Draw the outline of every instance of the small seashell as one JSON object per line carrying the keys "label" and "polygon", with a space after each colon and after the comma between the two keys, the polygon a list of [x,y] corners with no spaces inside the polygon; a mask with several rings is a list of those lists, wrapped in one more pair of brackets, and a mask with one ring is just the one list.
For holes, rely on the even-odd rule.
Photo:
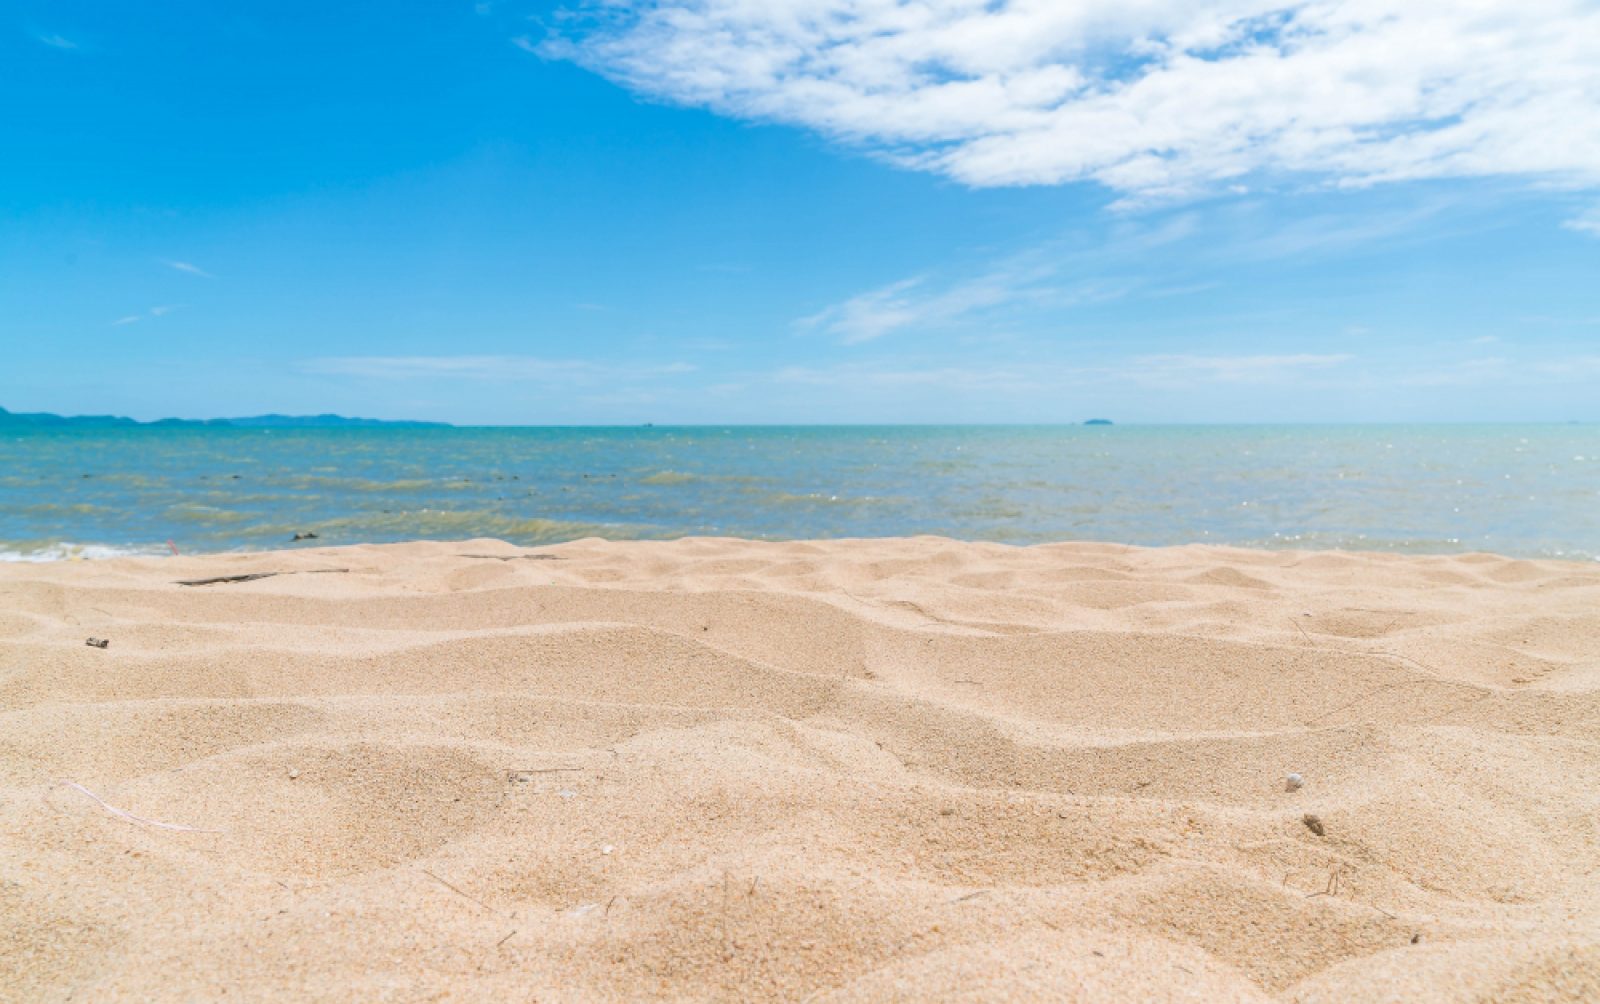
{"label": "small seashell", "polygon": [[613,845],[607,845],[601,846],[601,853],[604,855],[611,855],[615,849]]}
{"label": "small seashell", "polygon": [[1285,790],[1291,792],[1296,791],[1302,788],[1304,784],[1304,778],[1298,773],[1289,773],[1286,778]]}
{"label": "small seashell", "polygon": [[297,769],[292,769],[288,772],[288,776],[291,780],[298,778],[300,773]]}

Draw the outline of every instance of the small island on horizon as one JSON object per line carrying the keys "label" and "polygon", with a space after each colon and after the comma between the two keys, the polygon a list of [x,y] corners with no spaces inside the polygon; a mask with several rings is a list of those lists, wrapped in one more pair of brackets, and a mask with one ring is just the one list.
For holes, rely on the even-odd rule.
{"label": "small island on horizon", "polygon": [[46,427],[87,427],[91,428],[136,427],[315,428],[371,427],[384,426],[415,428],[452,428],[451,423],[407,420],[385,420],[325,414],[310,416],[298,416],[275,414],[232,418],[198,419],[165,418],[152,421],[141,421],[127,417],[106,415],[90,416],[66,416],[50,413],[13,413],[0,406],[0,427],[15,426]]}

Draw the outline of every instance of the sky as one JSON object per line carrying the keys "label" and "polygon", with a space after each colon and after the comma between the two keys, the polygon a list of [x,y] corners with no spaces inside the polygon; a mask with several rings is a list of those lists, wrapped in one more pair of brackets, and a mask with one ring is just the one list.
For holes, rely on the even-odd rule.
{"label": "sky", "polygon": [[196,417],[320,412],[486,424],[1073,422],[1600,421],[1600,5],[1590,0],[922,0],[608,0],[602,3],[125,3],[12,0],[0,19],[0,405],[15,411]]}

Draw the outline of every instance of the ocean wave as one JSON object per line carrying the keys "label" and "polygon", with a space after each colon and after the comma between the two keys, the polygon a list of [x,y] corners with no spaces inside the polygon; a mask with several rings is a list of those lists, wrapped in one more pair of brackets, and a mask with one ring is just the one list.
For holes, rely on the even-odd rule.
{"label": "ocean wave", "polygon": [[155,557],[170,553],[166,547],[147,546],[133,547],[102,544],[89,544],[61,541],[45,543],[35,547],[22,549],[0,546],[0,562],[17,563],[30,563],[73,560],[100,560],[124,557]]}

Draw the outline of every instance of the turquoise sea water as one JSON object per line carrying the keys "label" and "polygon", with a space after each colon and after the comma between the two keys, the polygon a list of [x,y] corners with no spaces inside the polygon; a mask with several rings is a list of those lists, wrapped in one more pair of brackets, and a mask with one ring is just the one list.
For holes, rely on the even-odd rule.
{"label": "turquoise sea water", "polygon": [[1251,546],[1433,552],[1484,550],[1519,556],[1593,559],[1600,555],[1600,425],[1481,426],[488,428],[283,430],[150,428],[8,430],[0,436],[0,558],[167,551],[167,540],[186,552],[287,546],[296,532],[316,532],[318,544],[489,536],[532,545],[586,536],[656,538],[695,534],[782,538],[934,534],[1017,543],[1083,539],[1154,545],[1206,542]]}

